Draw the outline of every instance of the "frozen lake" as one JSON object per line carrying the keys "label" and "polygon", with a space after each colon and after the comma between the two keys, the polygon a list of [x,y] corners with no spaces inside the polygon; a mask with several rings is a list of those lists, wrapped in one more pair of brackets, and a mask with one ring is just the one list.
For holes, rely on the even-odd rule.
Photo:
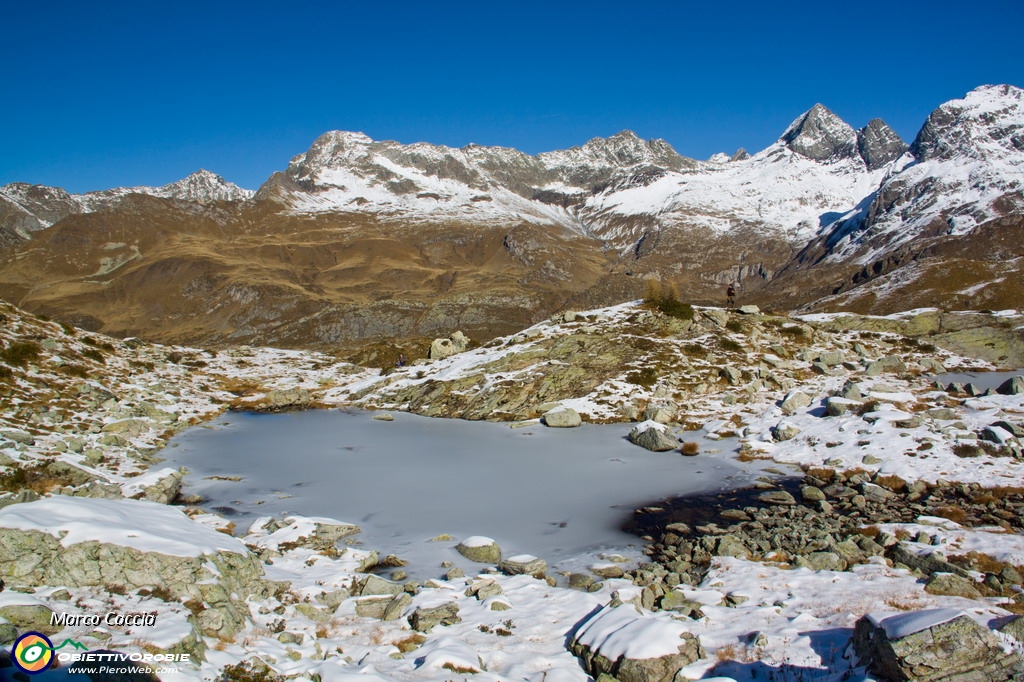
{"label": "frozen lake", "polygon": [[[736,441],[703,441],[697,432],[683,434],[687,440],[701,440],[701,455],[687,458],[676,452],[651,453],[625,440],[632,424],[586,425],[572,429],[554,429],[538,425],[510,429],[508,424],[435,419],[394,412],[394,422],[373,420],[373,413],[316,410],[284,414],[228,413],[213,423],[181,433],[163,453],[171,465],[189,467],[185,492],[203,495],[205,508],[219,510],[244,530],[255,517],[289,513],[330,517],[360,525],[362,547],[395,554],[412,562],[409,573],[416,576],[429,566],[430,574],[445,559],[468,564],[452,550],[454,542],[429,542],[442,533],[457,539],[479,534],[497,539],[505,554],[532,553],[567,570],[603,551],[639,550],[643,543],[619,529],[635,507],[666,497],[742,486],[760,475],[760,464],[735,461]],[[211,480],[212,476],[241,476],[241,481]]]}

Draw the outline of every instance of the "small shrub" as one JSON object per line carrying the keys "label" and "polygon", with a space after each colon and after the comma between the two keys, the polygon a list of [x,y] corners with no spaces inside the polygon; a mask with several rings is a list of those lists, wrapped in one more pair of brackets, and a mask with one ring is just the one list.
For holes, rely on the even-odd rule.
{"label": "small shrub", "polygon": [[13,342],[6,348],[0,352],[0,359],[10,365],[15,366],[26,367],[29,362],[37,360],[40,356],[41,352],[41,348],[38,343],[31,341],[25,341],[23,342]]}
{"label": "small shrub", "polygon": [[663,285],[659,280],[648,279],[645,286],[644,305],[649,308],[654,308],[659,310],[667,316],[685,320],[694,320],[695,312],[691,304],[680,302],[678,289],[674,283]]}
{"label": "small shrub", "polygon": [[450,662],[445,662],[441,667],[445,669],[449,670],[458,674],[473,674],[479,672],[476,668],[459,666],[455,664]]}
{"label": "small shrub", "polygon": [[936,508],[933,513],[936,516],[950,520],[963,525],[967,520],[967,514],[962,508],[955,506],[945,505]]}
{"label": "small shrub", "polygon": [[694,441],[685,441],[680,449],[682,454],[688,456],[694,456],[698,454],[700,449],[699,443]]}
{"label": "small shrub", "polygon": [[225,666],[218,677],[216,678],[216,682],[280,682],[286,679],[281,676],[273,673],[271,669],[264,664],[258,666],[248,660],[237,664]]}
{"label": "small shrub", "polygon": [[952,450],[955,455],[962,458],[972,458],[980,456],[984,451],[975,443],[963,442],[959,442],[953,446]]}
{"label": "small shrub", "polygon": [[95,349],[90,348],[84,349],[81,353],[82,356],[100,364],[104,364],[105,366],[106,361],[102,353]]}
{"label": "small shrub", "polygon": [[737,319],[730,319],[726,325],[726,329],[732,332],[737,333],[742,333],[744,330],[742,322]]}
{"label": "small shrub", "polygon": [[648,388],[654,385],[657,379],[654,369],[648,367],[628,373],[625,378],[629,382],[633,384]]}
{"label": "small shrub", "polygon": [[426,641],[426,637],[418,633],[414,633],[407,637],[394,643],[401,653],[408,653],[415,650]]}
{"label": "small shrub", "polygon": [[718,341],[718,345],[722,350],[730,352],[742,352],[744,349],[742,345],[734,340],[727,337],[721,337]]}

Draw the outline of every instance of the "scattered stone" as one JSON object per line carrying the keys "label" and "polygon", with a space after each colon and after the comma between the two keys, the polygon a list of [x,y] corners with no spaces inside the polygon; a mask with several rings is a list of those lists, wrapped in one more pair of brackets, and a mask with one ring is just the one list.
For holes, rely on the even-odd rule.
{"label": "scattered stone", "polygon": [[806,485],[801,487],[801,497],[804,502],[816,502],[825,501],[826,497],[822,490],[814,486]]}
{"label": "scattered stone", "polygon": [[619,566],[612,564],[598,564],[590,567],[590,571],[595,575],[603,579],[614,579],[621,578],[625,575],[623,569]]}
{"label": "scattered stone", "polygon": [[784,506],[793,506],[797,503],[793,495],[786,491],[782,490],[765,492],[758,495],[758,499],[768,504]]}
{"label": "scattered stone", "polygon": [[373,419],[378,421],[382,421],[389,422],[394,421],[394,417],[392,414],[384,412],[379,412],[374,414]]}
{"label": "scattered stone", "polygon": [[759,314],[760,310],[758,306],[754,305],[746,305],[738,307],[738,312],[742,314],[749,315]]}

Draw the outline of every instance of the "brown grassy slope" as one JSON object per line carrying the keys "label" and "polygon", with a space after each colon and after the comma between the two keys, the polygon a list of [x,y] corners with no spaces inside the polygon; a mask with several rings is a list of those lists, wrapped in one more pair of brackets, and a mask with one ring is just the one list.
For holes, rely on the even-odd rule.
{"label": "brown grassy slope", "polygon": [[130,197],[116,210],[68,218],[37,234],[33,240],[4,252],[0,268],[0,292],[24,308],[115,335],[137,335],[155,340],[197,343],[261,343],[320,347],[380,336],[403,337],[446,334],[458,328],[484,338],[516,330],[558,309],[573,292],[592,286],[609,267],[596,241],[544,226],[484,227],[460,224],[385,225],[368,216],[299,217],[276,214],[274,206],[225,207],[211,215],[190,210],[187,206],[149,197]]}
{"label": "brown grassy slope", "polygon": [[822,260],[826,253],[821,247],[815,253],[814,244],[772,281],[761,295],[768,302],[784,308],[794,308],[810,303],[807,308],[820,311],[847,311],[865,314],[887,314],[918,307],[937,307],[945,309],[996,309],[1019,308],[1024,300],[1024,216],[1008,216],[987,222],[968,235],[959,237],[933,236],[911,242],[882,258],[860,265],[853,263],[833,263]]}

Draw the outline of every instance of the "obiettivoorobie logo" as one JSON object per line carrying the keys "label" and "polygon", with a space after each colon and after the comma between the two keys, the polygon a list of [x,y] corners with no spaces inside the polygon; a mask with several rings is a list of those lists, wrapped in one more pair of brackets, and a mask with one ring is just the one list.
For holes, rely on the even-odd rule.
{"label": "obiettivoorobie logo", "polygon": [[27,632],[19,637],[15,642],[12,652],[13,662],[18,669],[29,674],[41,673],[49,668],[54,660],[56,651],[70,645],[77,650],[84,651],[88,648],[73,639],[67,639],[55,648],[51,641],[44,635],[38,632]]}
{"label": "obiettivoorobie logo", "polygon": [[[33,631],[24,634],[17,638],[12,649],[13,662],[18,669],[29,674],[35,674],[47,671],[54,663],[55,659],[61,663],[101,663],[105,665],[99,670],[107,672],[176,672],[177,668],[161,668],[153,670],[150,665],[192,661],[190,653],[144,653],[134,652],[124,653],[112,651],[90,651],[85,645],[69,637],[56,647],[46,635]],[[55,653],[66,647],[71,647],[75,652]],[[142,663],[145,667],[129,665]],[[121,665],[114,669],[109,665]]]}

